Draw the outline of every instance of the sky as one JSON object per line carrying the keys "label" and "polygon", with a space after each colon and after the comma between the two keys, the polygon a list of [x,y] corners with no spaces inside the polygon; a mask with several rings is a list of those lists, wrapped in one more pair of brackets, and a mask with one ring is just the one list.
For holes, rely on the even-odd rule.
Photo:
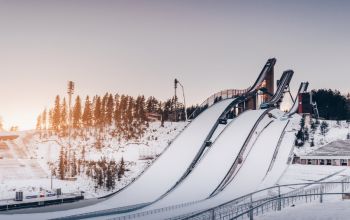
{"label": "sky", "polygon": [[279,78],[282,72],[287,69],[293,69],[295,73],[290,88],[295,93],[301,81],[310,81],[310,88],[330,88],[339,90],[343,93],[350,92],[350,80],[348,67],[350,52],[350,2],[337,0],[333,1],[269,1],[247,1],[167,0],[153,1],[61,0],[42,1],[28,0],[0,0],[0,115],[4,119],[5,129],[16,124],[21,129],[34,129],[37,115],[46,107],[51,107],[55,94],[66,95],[66,86],[68,79],[76,82],[76,93],[83,96],[107,93],[123,93],[135,96],[139,94],[152,95],[164,101],[173,95],[173,79],[178,78],[185,88],[186,97],[188,104],[198,104],[217,91],[232,88],[246,88],[253,83],[267,59],[276,56],[275,78]]}

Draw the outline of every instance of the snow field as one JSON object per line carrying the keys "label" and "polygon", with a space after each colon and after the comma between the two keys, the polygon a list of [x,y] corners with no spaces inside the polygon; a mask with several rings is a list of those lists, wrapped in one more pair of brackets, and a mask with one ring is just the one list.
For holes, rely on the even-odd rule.
{"label": "snow field", "polygon": [[[45,219],[49,216],[51,218],[90,212],[131,205],[149,202],[152,202],[168,190],[178,180],[188,167],[192,161],[212,127],[223,111],[232,100],[231,98],[220,102],[210,107],[196,118],[172,143],[152,165],[150,168],[146,169],[138,179],[119,193],[104,201],[95,205],[77,209],[51,213],[33,214],[29,216],[34,219]],[[21,219],[21,214],[16,216]]]}
{"label": "snow field", "polygon": [[[214,191],[229,170],[237,156],[246,138],[257,120],[264,111],[262,110],[258,110],[256,111],[247,111],[238,117],[226,127],[217,139],[208,150],[206,154],[191,173],[189,175],[178,187],[164,198],[147,208],[148,209],[158,208],[168,206],[173,204],[177,204],[205,199]],[[269,120],[262,124],[266,124]]]}

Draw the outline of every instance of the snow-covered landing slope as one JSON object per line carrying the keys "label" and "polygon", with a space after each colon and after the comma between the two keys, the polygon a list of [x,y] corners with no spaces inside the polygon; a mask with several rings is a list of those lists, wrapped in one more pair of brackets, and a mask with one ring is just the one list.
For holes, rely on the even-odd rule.
{"label": "snow-covered landing slope", "polygon": [[217,199],[223,200],[227,200],[247,194],[256,190],[259,186],[265,175],[267,171],[280,136],[287,122],[288,121],[282,121],[276,120],[266,128],[260,136],[251,150],[249,154],[244,162],[242,167],[232,182],[219,194]]}
{"label": "snow-covered landing slope", "polygon": [[[202,113],[194,120],[189,125],[173,142],[165,151],[136,181],[132,183],[119,193],[106,200],[95,205],[77,209],[58,212],[26,215],[26,220],[33,219],[44,219],[78,214],[126,206],[151,202],[155,200],[163,194],[175,184],[180,178],[191,163],[196,154],[199,150],[210,130],[224,110],[230,103],[234,99],[229,99],[217,103],[206,110]],[[18,215],[16,216],[11,216],[15,219],[23,219],[24,215]],[[10,216],[4,216],[0,215],[0,220]]]}
{"label": "snow-covered landing slope", "polygon": [[[239,116],[230,124],[226,128],[220,135],[196,167],[190,174],[177,188],[164,198],[156,203],[146,209],[158,208],[181,203],[205,199],[212,193],[226,175],[233,163],[242,147],[244,142],[255,123],[262,114],[263,114],[264,110],[258,110],[256,111],[248,111]],[[258,131],[262,130],[271,120],[267,115],[265,120],[263,120],[259,125]]]}
{"label": "snow-covered landing slope", "polygon": [[[161,213],[157,213],[154,215],[146,216],[142,216],[142,219],[163,219],[210,208],[231,200],[240,196],[244,195],[257,189],[261,183],[269,167],[275,149],[282,132],[288,121],[281,121],[277,119],[263,130],[261,134],[255,136],[257,137],[256,141],[252,139],[252,143],[254,143],[242,166],[231,183],[221,192],[216,196],[206,200],[187,206],[166,212]],[[211,176],[207,175],[206,179],[203,179],[201,183],[197,183],[192,189],[188,188],[189,191],[182,193],[191,194],[198,190],[195,188],[201,188],[206,187],[207,183],[211,181]],[[236,121],[240,118],[238,117],[234,123],[226,128],[229,129],[235,125]],[[221,159],[214,165],[218,167],[218,163],[222,163]],[[207,173],[214,167],[207,167]],[[193,173],[200,167],[199,163]],[[238,124],[242,127],[245,121]],[[163,204],[163,207],[172,203],[170,201],[169,204]],[[230,140],[235,139],[234,134]],[[218,142],[219,140],[223,137],[219,137]],[[227,131],[225,130],[222,135]],[[144,212],[147,209],[143,209]]]}
{"label": "snow-covered landing slope", "polygon": [[271,170],[269,171],[265,177],[263,182],[260,185],[259,189],[270,187],[276,184],[285,171],[288,167],[289,166],[288,161],[289,157],[292,152],[294,144],[295,136],[295,130],[297,125],[296,120],[292,118],[285,130],[285,132],[282,140],[275,160]]}

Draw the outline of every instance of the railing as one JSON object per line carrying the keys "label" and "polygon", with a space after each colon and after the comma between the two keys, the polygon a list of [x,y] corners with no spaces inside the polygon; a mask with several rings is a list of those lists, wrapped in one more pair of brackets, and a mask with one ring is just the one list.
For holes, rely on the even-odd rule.
{"label": "railing", "polygon": [[180,208],[186,207],[187,206],[192,205],[199,202],[200,201],[192,201],[194,202],[189,202],[175,205],[161,208],[145,211],[128,215],[116,217],[114,218],[110,218],[107,220],[123,220],[139,218],[145,216],[154,214],[161,213],[173,210]]}
{"label": "railing", "polygon": [[[350,177],[346,177],[337,181],[331,182],[325,182],[303,183],[283,185],[276,186],[261,190],[247,195],[235,200],[201,212],[187,217],[181,216],[181,218],[171,218],[174,219],[209,220],[244,219],[248,219],[252,220],[254,216],[260,215],[270,211],[279,211],[283,208],[290,206],[288,205],[304,202],[310,202],[317,199],[322,203],[324,195],[339,195],[348,194],[344,191],[350,187]],[[298,189],[282,194],[282,190],[287,190],[291,187],[299,187]],[[330,192],[337,187],[341,187],[341,192]]]}
{"label": "railing", "polygon": [[271,161],[268,169],[265,176],[270,172],[275,162],[277,155],[277,154],[279,151],[279,149],[281,145],[282,141],[284,138],[286,132],[286,128],[287,128],[290,122],[291,121],[288,121],[285,126],[282,133],[281,134],[276,147]]}
{"label": "railing", "polygon": [[211,194],[210,196],[214,196],[218,193],[222,191],[233,179],[242,165],[244,161],[240,161],[240,159],[242,159],[244,155],[244,153],[251,139],[260,123],[265,117],[272,109],[273,108],[269,108],[264,111],[257,120],[246,138],[244,143],[239,152],[234,162],[224,178],[217,187]]}
{"label": "railing", "polygon": [[212,95],[203,102],[189,117],[189,119],[193,119],[199,115],[202,112],[209,107],[218,102],[224,100],[237,97],[242,95],[246,93],[249,89],[250,88],[246,89],[240,89],[242,90],[236,89],[230,89],[221,91],[216,93]]}
{"label": "railing", "polygon": [[[254,192],[215,207],[204,211],[199,211],[169,218],[168,220],[182,219],[209,220],[217,219],[221,220],[232,219],[243,219],[247,217],[247,214],[254,213],[254,215],[259,215],[268,211],[275,210],[279,207],[279,204],[276,205],[276,201],[281,203],[281,208],[285,207],[292,202],[301,201],[301,198],[307,197],[305,201],[311,201],[311,195],[315,200],[317,192],[322,198],[319,200],[323,201],[323,195],[332,194],[327,192],[334,189],[337,186],[342,185],[342,192],[345,193],[345,190],[349,188],[350,184],[350,177],[345,177],[333,182],[324,182],[302,183],[282,185],[271,187]],[[202,200],[198,201],[194,201],[146,211],[111,218],[108,220],[121,220],[141,218],[142,217],[159,213],[162,213],[189,206],[202,202]],[[90,213],[89,217],[105,216],[119,213],[112,209],[102,212]],[[63,219],[78,219],[79,215],[73,216]],[[298,187],[297,189],[290,191],[291,187]],[[88,216],[83,215],[79,217],[86,217]],[[281,192],[289,190],[283,194]]]}
{"label": "railing", "polygon": [[65,203],[69,203],[83,200],[84,196],[80,193],[69,193],[65,194],[59,195],[40,197],[40,196],[30,199],[25,199],[21,201],[17,201],[13,199],[9,200],[1,200],[0,208],[0,212],[3,211],[16,210],[18,209],[33,208],[45,206],[61,204]]}

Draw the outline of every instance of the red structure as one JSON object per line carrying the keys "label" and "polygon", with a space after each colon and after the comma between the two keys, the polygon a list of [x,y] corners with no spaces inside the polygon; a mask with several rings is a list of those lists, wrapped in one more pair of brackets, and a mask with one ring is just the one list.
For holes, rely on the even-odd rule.
{"label": "red structure", "polygon": [[298,96],[299,100],[298,107],[298,112],[299,114],[303,113],[307,113],[312,114],[313,112],[312,102],[311,97],[312,94],[308,92],[304,93],[300,93]]}

